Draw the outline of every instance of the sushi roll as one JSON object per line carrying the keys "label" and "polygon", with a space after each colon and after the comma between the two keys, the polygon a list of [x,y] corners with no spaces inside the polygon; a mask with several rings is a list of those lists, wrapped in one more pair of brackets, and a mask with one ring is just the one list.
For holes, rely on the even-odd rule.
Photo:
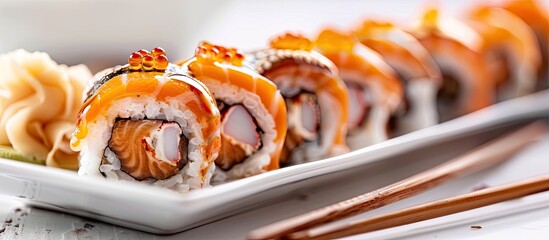
{"label": "sushi roll", "polygon": [[349,93],[349,114],[347,123],[348,127],[347,143],[351,149],[357,149],[386,140],[389,136],[389,121],[391,116],[396,114],[401,103],[403,90],[402,85],[392,68],[376,53],[359,42],[353,36],[331,29],[326,29],[319,34],[316,41],[317,49],[337,66],[340,76],[345,83]]}
{"label": "sushi roll", "polygon": [[103,177],[107,179],[132,181],[174,190],[180,192],[207,187],[215,167],[213,163],[221,147],[220,128],[220,114],[215,104],[215,100],[204,84],[180,71],[178,66],[169,63],[164,51],[158,47],[151,52],[141,50],[130,55],[128,64],[103,71],[90,86],[78,117],[77,127],[71,140],[71,148],[76,151],[80,151],[80,160],[79,175]]}
{"label": "sushi roll", "polygon": [[404,101],[404,110],[403,115],[396,119],[400,134],[410,132],[437,124],[439,120],[437,109],[437,94],[442,84],[442,77],[439,69],[434,60],[429,53],[415,37],[409,33],[389,22],[367,20],[361,24],[359,28],[354,31],[360,42],[380,54],[383,58],[397,73],[405,88]]}
{"label": "sushi roll", "polygon": [[345,85],[339,76],[337,68],[330,60],[313,50],[315,44],[310,40],[300,35],[287,34],[276,37],[272,40],[269,48],[249,53],[246,57],[245,63],[276,84],[285,100],[288,113],[287,119],[288,129],[280,160],[285,164],[294,164],[317,160],[347,152],[349,150],[345,142],[347,131],[348,105],[348,94]]}
{"label": "sushi roll", "polygon": [[538,44],[541,51],[542,61],[542,66],[539,70],[538,75],[538,88],[546,88],[549,84],[549,12],[546,7],[534,0],[509,0],[500,6],[516,15],[524,21],[528,25],[529,25],[536,35]]}
{"label": "sushi roll", "polygon": [[529,94],[535,91],[538,79],[538,71],[541,66],[541,61],[540,50],[534,33],[527,24],[515,15],[503,9],[483,6],[476,8],[467,15],[468,23],[482,36],[484,45],[484,54],[492,75],[496,77],[497,91],[497,100],[505,100]]}
{"label": "sushi roll", "polygon": [[440,16],[438,9],[430,9],[424,13],[418,24],[412,30],[413,34],[429,52],[437,64],[441,72],[443,79],[441,88],[437,94],[437,107],[440,121],[446,121],[480,109],[491,105],[495,100],[495,84],[493,78],[488,71],[486,63],[482,55],[483,39],[474,29],[464,23],[453,18]]}
{"label": "sushi roll", "polygon": [[212,91],[221,114],[221,150],[215,162],[217,166],[214,178],[216,182],[231,179],[243,178],[279,168],[279,160],[287,130],[286,117],[286,106],[283,98],[275,84],[248,68],[241,66],[244,56],[234,48],[228,48],[203,42],[197,47],[194,58],[181,63],[184,70],[189,72],[191,76],[201,81]]}

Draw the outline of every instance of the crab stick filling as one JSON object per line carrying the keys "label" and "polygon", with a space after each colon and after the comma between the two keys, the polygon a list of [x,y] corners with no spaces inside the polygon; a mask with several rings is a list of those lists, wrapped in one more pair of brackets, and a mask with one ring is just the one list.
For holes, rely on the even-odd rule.
{"label": "crab stick filling", "polygon": [[300,90],[299,93],[291,97],[286,97],[286,104],[288,111],[288,130],[285,145],[282,154],[284,159],[288,157],[293,149],[294,149],[304,142],[312,142],[318,140],[320,129],[320,114],[321,116],[320,108],[318,104],[318,100],[316,95],[306,91]]}
{"label": "crab stick filling", "polygon": [[241,162],[259,150],[262,145],[261,136],[263,132],[262,131],[255,120],[245,107],[239,104],[231,106],[228,106],[218,100],[218,105],[221,112],[221,133],[222,147],[218,157],[216,160],[216,164],[224,170],[228,170],[233,166]]}
{"label": "crab stick filling", "polygon": [[356,129],[362,126],[366,123],[367,117],[370,110],[371,97],[367,90],[364,86],[350,82],[346,82],[349,93],[349,108],[353,110],[349,112],[348,124],[349,132],[351,132]]}

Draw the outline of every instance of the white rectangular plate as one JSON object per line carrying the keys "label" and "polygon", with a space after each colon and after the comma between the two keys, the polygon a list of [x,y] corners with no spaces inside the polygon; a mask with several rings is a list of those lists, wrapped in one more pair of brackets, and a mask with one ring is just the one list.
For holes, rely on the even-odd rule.
{"label": "white rectangular plate", "polygon": [[334,178],[334,173],[359,167],[366,168],[381,161],[401,156],[411,151],[450,141],[454,141],[496,129],[500,131],[503,127],[549,116],[549,90],[536,94],[504,102],[460,118],[343,155],[319,161],[285,168],[206,189],[194,191],[186,194],[180,194],[161,189],[129,183],[108,181],[78,177],[75,172],[45,167],[8,160],[0,160],[0,194],[27,199],[33,205],[78,215],[149,232],[165,234],[181,231],[225,217],[275,200],[296,190],[313,186]]}

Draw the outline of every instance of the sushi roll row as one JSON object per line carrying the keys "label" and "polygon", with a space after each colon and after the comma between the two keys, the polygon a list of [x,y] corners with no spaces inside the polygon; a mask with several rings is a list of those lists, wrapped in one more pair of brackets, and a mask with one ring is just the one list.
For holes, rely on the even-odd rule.
{"label": "sushi roll row", "polygon": [[548,17],[536,4],[526,5],[484,6],[474,9],[464,19],[450,18],[435,9],[428,10],[412,28],[404,28],[389,22],[366,20],[357,28],[348,30],[324,29],[314,38],[288,33],[273,37],[267,48],[247,52],[206,42],[200,43],[191,58],[170,63],[163,49],[141,50],[131,53],[127,64],[100,72],[89,86],[78,119],[77,128],[71,140],[71,149],[81,152],[79,174],[109,179],[139,182],[183,192],[227,181],[251,176],[283,167],[335,156],[470,113],[499,101],[529,94],[545,85],[547,51]]}

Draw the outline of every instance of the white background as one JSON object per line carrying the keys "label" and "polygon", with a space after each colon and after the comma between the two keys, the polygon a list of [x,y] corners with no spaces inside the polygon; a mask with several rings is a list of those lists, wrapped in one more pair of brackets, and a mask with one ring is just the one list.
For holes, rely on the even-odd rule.
{"label": "white background", "polygon": [[[460,16],[478,0],[427,0],[423,1],[401,0],[366,1],[362,0],[278,0],[274,1],[258,0],[199,0],[167,0],[161,1],[139,0],[16,0],[0,0],[0,53],[20,48],[24,48],[30,51],[44,51],[50,53],[56,62],[68,64],[88,63],[94,72],[113,65],[125,63],[130,53],[141,48],[150,49],[159,46],[167,50],[169,58],[173,60],[189,58],[200,40],[207,40],[218,44],[236,47],[246,50],[264,47],[272,36],[288,31],[304,33],[314,37],[323,26],[334,26],[343,29],[353,28],[364,19],[370,18],[391,20],[406,25],[412,24],[426,6],[439,5],[444,14]],[[545,6],[549,6],[549,0],[540,0]]]}

